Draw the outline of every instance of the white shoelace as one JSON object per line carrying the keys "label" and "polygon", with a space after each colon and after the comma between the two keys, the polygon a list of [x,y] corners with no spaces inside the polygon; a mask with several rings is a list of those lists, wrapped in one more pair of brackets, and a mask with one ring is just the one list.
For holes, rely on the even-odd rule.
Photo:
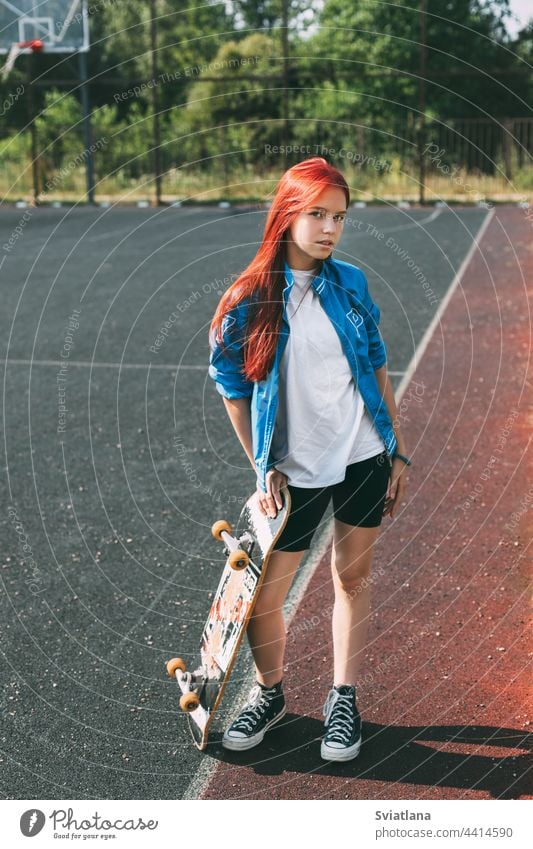
{"label": "white shoelace", "polygon": [[344,744],[349,742],[353,729],[355,716],[353,706],[353,695],[349,694],[345,695],[341,694],[333,688],[329,693],[323,708],[328,739],[337,741]]}
{"label": "white shoelace", "polygon": [[239,716],[232,725],[232,729],[238,731],[242,730],[248,733],[252,731],[254,727],[262,718],[270,703],[269,699],[259,685],[255,685],[250,692],[249,697],[249,701]]}

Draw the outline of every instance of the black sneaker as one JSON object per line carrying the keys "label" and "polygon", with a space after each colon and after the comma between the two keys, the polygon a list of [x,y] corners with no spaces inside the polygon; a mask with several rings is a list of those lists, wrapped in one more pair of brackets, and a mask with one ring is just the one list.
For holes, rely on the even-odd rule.
{"label": "black sneaker", "polygon": [[325,721],[326,732],[321,745],[321,756],[324,760],[333,761],[349,761],[356,757],[359,753],[362,741],[361,734],[361,719],[355,701],[355,686],[341,685],[330,690],[323,710]]}
{"label": "black sneaker", "polygon": [[223,735],[222,744],[226,749],[235,750],[246,750],[259,744],[263,739],[266,732],[286,714],[285,700],[282,690],[282,681],[272,687],[268,688],[258,683],[250,691],[248,702],[239,715],[232,723]]}

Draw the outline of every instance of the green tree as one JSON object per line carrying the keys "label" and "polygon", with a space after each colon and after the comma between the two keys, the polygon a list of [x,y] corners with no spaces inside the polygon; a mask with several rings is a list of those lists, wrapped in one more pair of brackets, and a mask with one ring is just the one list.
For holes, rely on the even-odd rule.
{"label": "green tree", "polygon": [[[231,38],[231,18],[222,3],[210,4],[202,0],[190,0],[176,8],[172,0],[156,0],[156,9],[158,88],[161,111],[165,110],[185,98],[193,79],[185,73],[187,68],[204,64],[214,57],[220,46],[221,34],[229,30]],[[96,8],[90,24],[92,44],[90,59],[91,75],[94,81],[91,86],[96,102],[110,102],[115,91],[127,90],[132,85],[150,81],[152,76],[150,28],[150,3],[135,0],[122,0]],[[139,96],[139,102],[147,107],[151,100],[150,88],[146,87]],[[119,102],[119,114],[127,114],[131,105],[129,101]]]}
{"label": "green tree", "polygon": [[[347,94],[339,106],[339,115],[368,123],[373,148],[379,151],[395,145],[416,151],[416,130],[419,120],[421,52],[421,12],[408,0],[399,0],[394,4],[368,2],[352,5],[340,0],[326,0],[319,21],[319,29],[309,43],[309,52],[317,69],[316,75],[333,82],[338,90],[346,89],[357,92],[357,113]],[[510,14],[508,0],[483,3],[476,0],[434,0],[426,5],[425,28],[426,54],[425,115],[445,121],[473,116],[499,118],[526,114],[527,78],[515,53],[510,49],[505,23]]]}
{"label": "green tree", "polygon": [[[520,104],[521,90],[509,91],[505,78],[518,65],[515,54],[509,50],[505,22],[509,15],[509,0],[495,0],[489,4],[471,0],[433,0],[427,6],[426,23],[428,108],[431,112],[452,117],[479,114],[484,110],[490,113],[509,114],[525,108]],[[378,118],[380,114],[395,113],[395,102],[401,115],[404,109],[417,109],[421,50],[420,11],[408,0],[398,0],[396,4],[364,3],[351,6],[342,0],[326,0],[320,19],[320,29],[310,46],[313,54],[320,58],[332,57],[327,67],[334,77],[340,79],[352,78],[355,84],[363,84],[368,94],[368,116]]]}
{"label": "green tree", "polygon": [[268,80],[274,74],[279,74],[279,44],[266,35],[256,33],[238,41],[227,41],[220,49],[207,72],[210,76],[231,77],[231,79],[204,81],[199,76],[199,81],[191,90],[186,112],[183,117],[193,137],[188,141],[191,157],[195,148],[200,150],[201,158],[212,156],[226,156],[233,151],[245,151],[244,157],[250,161],[262,161],[265,155],[264,144],[279,145],[282,136],[280,83]]}
{"label": "green tree", "polygon": [[[242,28],[246,30],[255,29],[263,30],[272,35],[276,29],[282,25],[283,17],[283,6],[284,0],[232,0],[231,4],[234,20],[234,24],[236,31]],[[286,0],[289,25],[293,29],[296,25],[311,21],[321,7],[321,0]]]}

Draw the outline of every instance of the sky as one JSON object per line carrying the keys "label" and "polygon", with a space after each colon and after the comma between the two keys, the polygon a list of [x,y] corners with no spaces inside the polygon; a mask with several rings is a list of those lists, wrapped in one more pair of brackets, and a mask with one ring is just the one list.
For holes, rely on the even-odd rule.
{"label": "sky", "polygon": [[[508,20],[506,24],[508,32],[513,36],[526,25],[529,19],[533,17],[533,0],[509,0],[510,9],[519,20]],[[322,4],[323,0],[316,0],[312,5],[318,7]],[[231,7],[231,0],[225,0],[227,5]],[[430,6],[428,3],[428,10],[430,10]],[[309,30],[308,35],[312,33]]]}
{"label": "sky", "polygon": [[507,21],[507,30],[513,35],[526,24],[529,18],[533,18],[533,0],[510,0],[510,6],[513,13],[520,19],[519,23],[512,21]]}

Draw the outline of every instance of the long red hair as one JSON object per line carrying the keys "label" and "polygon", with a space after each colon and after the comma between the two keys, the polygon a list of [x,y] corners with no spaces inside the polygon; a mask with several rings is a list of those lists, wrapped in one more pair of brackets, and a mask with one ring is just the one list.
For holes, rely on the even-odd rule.
{"label": "long red hair", "polygon": [[314,202],[323,191],[330,186],[340,187],[345,192],[347,208],[350,201],[349,187],[341,172],[321,157],[313,157],[296,164],[285,172],[278,183],[266,222],[262,242],[253,260],[222,296],[210,326],[210,331],[221,344],[222,340],[221,327],[225,314],[243,300],[250,298],[255,302],[249,313],[244,348],[244,375],[248,381],[264,380],[273,364],[281,324],[283,307],[282,294],[284,286],[284,268],[288,230],[297,216]]}

